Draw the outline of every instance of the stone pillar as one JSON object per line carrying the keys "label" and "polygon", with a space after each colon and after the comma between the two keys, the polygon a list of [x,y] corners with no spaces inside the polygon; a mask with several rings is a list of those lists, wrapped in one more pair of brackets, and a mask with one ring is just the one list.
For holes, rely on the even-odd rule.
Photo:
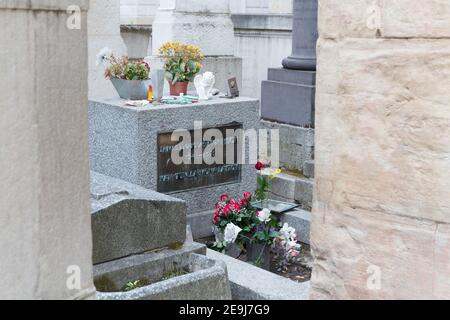
{"label": "stone pillar", "polygon": [[317,0],[297,0],[293,2],[293,39],[292,54],[282,62],[284,68],[296,70],[303,70],[316,71],[316,44],[318,35],[317,24],[317,15],[318,9],[317,4]]}
{"label": "stone pillar", "polygon": [[359,0],[335,1],[321,0],[319,22],[316,131],[316,179],[311,238],[315,263],[312,278],[312,298],[337,299],[450,299],[450,108],[450,2],[435,0],[405,0],[387,1]]}
{"label": "stone pillar", "polygon": [[105,79],[104,74],[104,65],[96,66],[96,57],[98,53],[102,48],[107,47],[111,49],[115,55],[120,56],[126,54],[126,48],[120,33],[120,0],[94,0],[90,2],[90,8],[88,16],[89,71],[89,98],[110,97],[118,97],[117,93],[110,81]]}
{"label": "stone pillar", "polygon": [[[92,281],[92,249],[89,196],[88,134],[87,119],[87,32],[86,21],[88,2],[83,0],[59,1],[35,0],[31,1],[11,0],[0,2],[0,84],[0,109],[2,113],[0,117],[0,182],[0,267],[2,278],[0,285],[0,299],[80,299],[93,297],[95,293]],[[65,12],[70,4],[73,14]]]}
{"label": "stone pillar", "polygon": [[315,48],[317,36],[317,0],[294,0],[293,33],[293,52],[291,56],[283,60],[283,66],[286,68],[270,68],[268,74],[268,80],[262,82],[261,105],[261,115],[263,119],[280,123],[284,123],[299,126],[314,126],[315,100]]}
{"label": "stone pillar", "polygon": [[[162,44],[168,41],[177,41],[197,45],[201,48],[205,56],[201,72],[210,71],[214,72],[216,76],[216,87],[222,91],[227,93],[227,79],[231,77],[237,77],[239,88],[242,88],[242,59],[238,58],[234,56],[234,28],[231,18],[229,0],[162,0],[153,24],[152,49],[154,57],[158,56],[158,51]],[[155,58],[154,67],[162,67],[162,62]]]}

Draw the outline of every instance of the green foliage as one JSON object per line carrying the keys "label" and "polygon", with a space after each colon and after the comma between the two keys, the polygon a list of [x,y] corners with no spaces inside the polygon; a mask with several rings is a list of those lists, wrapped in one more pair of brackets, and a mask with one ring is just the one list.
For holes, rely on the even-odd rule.
{"label": "green foliage", "polygon": [[141,279],[140,280],[132,281],[133,282],[128,282],[124,288],[123,291],[127,292],[130,291],[143,287],[149,284],[147,280]]}
{"label": "green foliage", "polygon": [[169,42],[164,44],[161,47],[159,51],[161,55],[165,58],[165,76],[167,80],[173,83],[191,81],[200,70],[202,66],[201,62],[204,58],[199,47],[178,42]]}
{"label": "green foliage", "polygon": [[127,80],[147,80],[149,77],[149,71],[145,64],[131,63],[129,63],[126,68],[125,71],[125,76]]}
{"label": "green foliage", "polygon": [[164,272],[163,275],[162,280],[166,280],[170,279],[184,275],[188,274],[188,272],[183,269],[179,268],[180,269],[176,269]]}
{"label": "green foliage", "polygon": [[112,55],[109,59],[110,67],[106,68],[105,75],[106,78],[110,78],[112,77],[125,80],[149,80],[150,67],[143,61],[129,61],[128,57],[124,56],[119,58]]}
{"label": "green foliage", "polygon": [[266,200],[268,197],[269,191],[271,187],[271,181],[269,177],[264,175],[258,175],[257,180],[257,188],[255,192],[255,199],[261,201]]}

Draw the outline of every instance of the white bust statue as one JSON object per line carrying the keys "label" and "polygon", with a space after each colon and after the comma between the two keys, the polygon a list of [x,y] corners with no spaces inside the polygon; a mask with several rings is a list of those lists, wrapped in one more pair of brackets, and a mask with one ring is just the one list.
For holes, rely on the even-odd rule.
{"label": "white bust statue", "polygon": [[213,73],[211,72],[206,72],[202,75],[197,75],[194,79],[194,84],[196,88],[197,93],[199,97],[199,100],[207,100],[211,98],[212,94],[211,93],[215,83],[215,77]]}

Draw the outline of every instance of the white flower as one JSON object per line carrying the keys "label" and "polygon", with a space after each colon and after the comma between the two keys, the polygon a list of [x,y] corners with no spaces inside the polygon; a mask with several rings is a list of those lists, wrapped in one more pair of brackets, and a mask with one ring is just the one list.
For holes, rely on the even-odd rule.
{"label": "white flower", "polygon": [[280,228],[280,233],[285,240],[289,242],[290,241],[292,241],[296,239],[296,230],[288,225],[288,223],[284,223],[284,224],[281,230]]}
{"label": "white flower", "polygon": [[242,229],[232,223],[229,223],[226,227],[224,233],[224,239],[228,244],[233,243],[235,242],[239,234],[242,230]]}
{"label": "white flower", "polygon": [[98,66],[102,64],[104,65],[107,61],[109,61],[113,54],[112,50],[107,47],[105,47],[97,54],[96,59],[96,66]]}
{"label": "white flower", "polygon": [[268,209],[266,208],[261,211],[260,210],[257,214],[258,219],[262,222],[266,223],[270,221],[271,219],[271,211]]}

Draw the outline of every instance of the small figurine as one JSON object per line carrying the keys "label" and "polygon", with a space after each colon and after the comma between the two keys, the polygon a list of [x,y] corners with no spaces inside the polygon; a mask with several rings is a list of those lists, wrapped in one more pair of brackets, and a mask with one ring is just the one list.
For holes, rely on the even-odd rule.
{"label": "small figurine", "polygon": [[194,84],[196,88],[197,93],[199,97],[199,100],[207,100],[211,98],[212,96],[212,92],[215,82],[215,77],[213,73],[211,72],[206,72],[202,75],[197,75],[194,79]]}

